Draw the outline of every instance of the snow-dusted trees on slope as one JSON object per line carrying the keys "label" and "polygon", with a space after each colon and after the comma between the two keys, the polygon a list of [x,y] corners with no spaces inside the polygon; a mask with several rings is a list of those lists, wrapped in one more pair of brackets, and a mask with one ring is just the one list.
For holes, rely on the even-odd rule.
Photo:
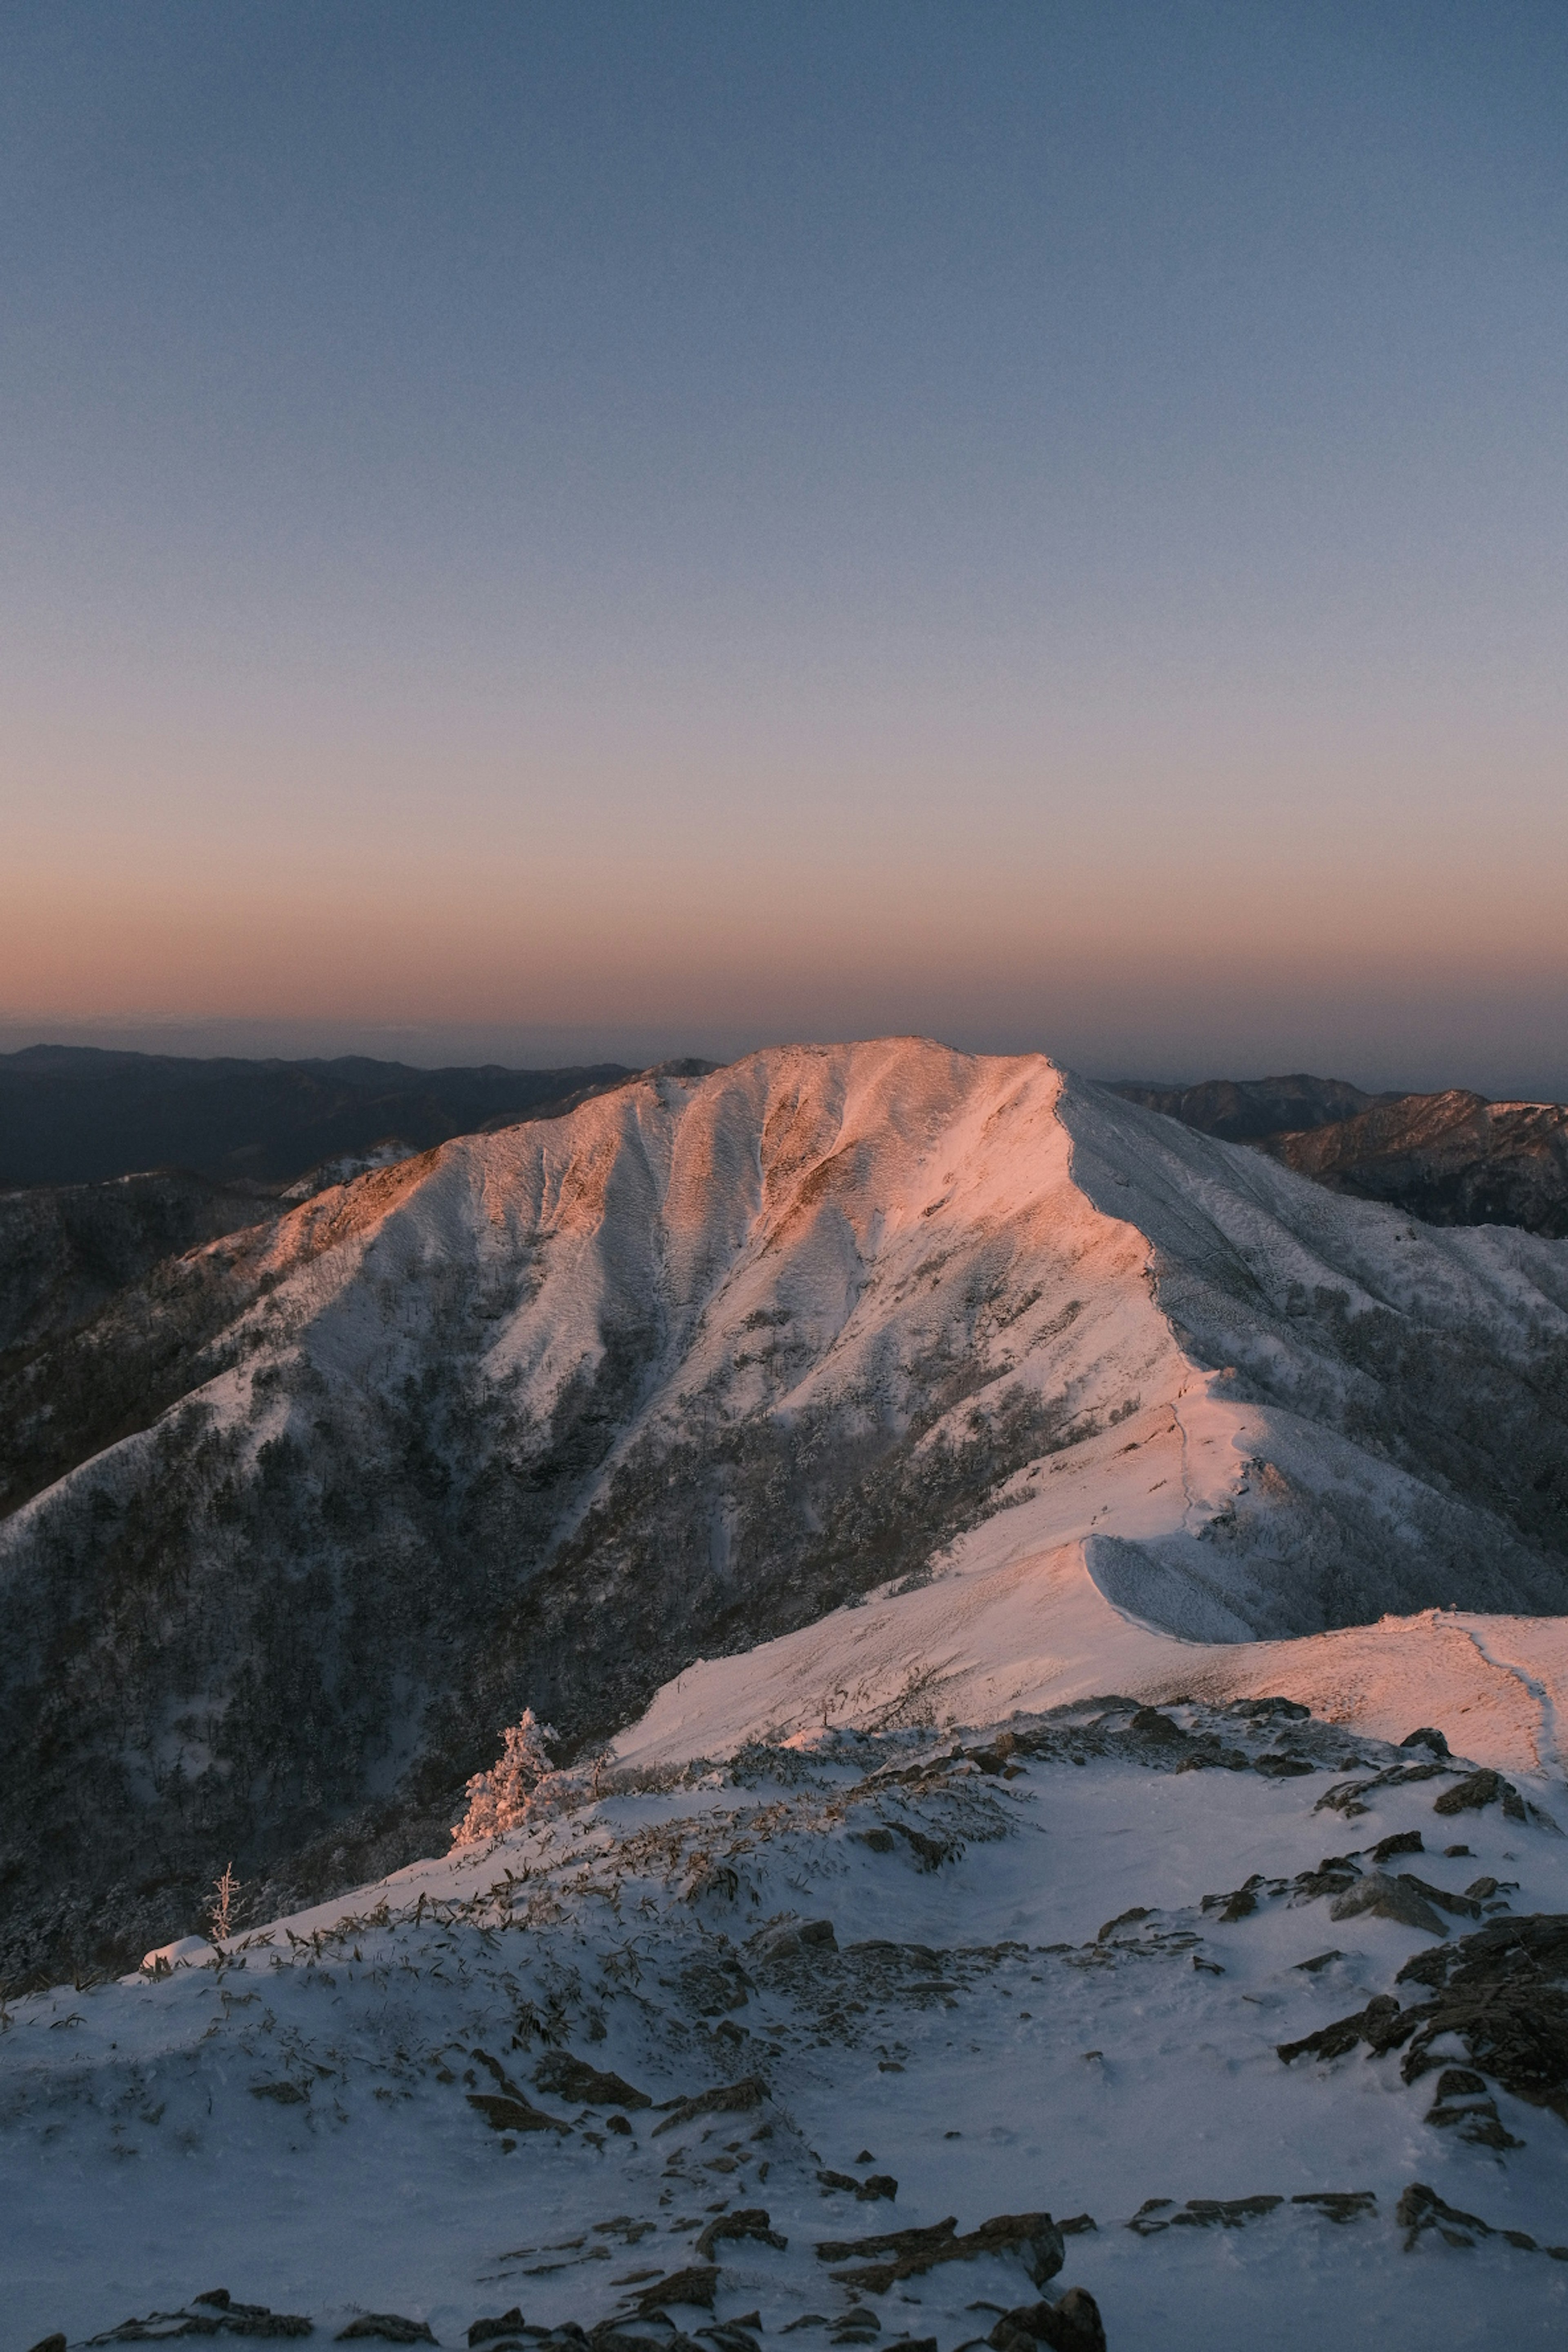
{"label": "snow-dusted trees on slope", "polygon": [[491,1769],[473,1776],[467,1783],[468,1811],[453,1832],[454,1843],[460,1845],[480,1842],[525,1824],[540,1784],[552,1776],[552,1768],[545,1742],[557,1737],[552,1726],[539,1723],[531,1708],[525,1708],[521,1722],[505,1729],[502,1753]]}

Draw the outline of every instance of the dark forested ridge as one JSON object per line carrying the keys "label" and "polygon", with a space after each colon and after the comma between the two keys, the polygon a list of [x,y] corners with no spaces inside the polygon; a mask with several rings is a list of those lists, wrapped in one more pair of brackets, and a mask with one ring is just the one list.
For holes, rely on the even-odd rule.
{"label": "dark forested ridge", "polygon": [[1213,1080],[1188,1087],[1116,1081],[1109,1090],[1223,1140],[1250,1144],[1331,1190],[1385,1203],[1436,1225],[1510,1224],[1552,1238],[1568,1237],[1568,1107],[1552,1103],[1491,1102],[1473,1092],[1452,1089],[1435,1094],[1370,1095],[1346,1082],[1301,1075],[1257,1080]]}
{"label": "dark forested ridge", "polygon": [[355,1055],[329,1060],[209,1059],[41,1045],[0,1057],[0,1187],[81,1184],[147,1171],[178,1168],[219,1182],[287,1183],[327,1159],[361,1156],[389,1137],[415,1150],[521,1118],[559,1112],[633,1074],[613,1064],[526,1071],[489,1066],[427,1070]]}
{"label": "dark forested ridge", "polygon": [[1405,1100],[1400,1095],[1372,1095],[1342,1080],[1297,1074],[1251,1080],[1213,1079],[1190,1085],[1134,1081],[1110,1081],[1109,1090],[1225,1141],[1255,1143],[1282,1132],[1308,1130],[1343,1120],[1377,1105]]}

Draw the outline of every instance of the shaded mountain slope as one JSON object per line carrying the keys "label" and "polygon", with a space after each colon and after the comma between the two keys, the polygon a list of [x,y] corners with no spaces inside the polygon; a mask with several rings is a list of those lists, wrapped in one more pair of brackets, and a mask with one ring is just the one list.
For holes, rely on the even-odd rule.
{"label": "shaded mountain slope", "polygon": [[1511,1224],[1559,1239],[1568,1235],[1568,1107],[1554,1104],[1489,1103],[1478,1095],[1456,1090],[1378,1105],[1310,1133],[1289,1133],[1268,1139],[1263,1147],[1285,1164],[1332,1189],[1386,1202],[1439,1225]]}
{"label": "shaded mountain slope", "polygon": [[100,1314],[121,1292],[148,1277],[156,1266],[224,1234],[276,1215],[279,1204],[267,1186],[221,1183],[184,1171],[160,1171],[92,1185],[43,1186],[0,1193],[0,1361],[7,1349],[38,1347]]}
{"label": "shaded mountain slope", "polygon": [[705,1077],[655,1074],[550,1120],[449,1142],[160,1267],[93,1321],[0,1373],[0,1469],[13,1515],[0,1528],[0,1869],[9,1967],[173,1933],[226,1859],[286,1895],[343,1884],[441,1843],[464,1778],[492,1759],[500,1728],[531,1703],[578,1745],[613,1734],[696,1658],[738,1653],[890,1585],[927,1580],[984,1541],[1027,1550],[1093,1534],[1097,1579],[1122,1606],[1204,1638],[1298,1633],[1457,1598],[1476,1608],[1568,1609],[1568,1255],[1521,1233],[1436,1234],[1071,1080],[1037,1056],[985,1060],[897,1039],[861,1046],[775,1049]]}
{"label": "shaded mountain slope", "polygon": [[1300,1076],[1247,1081],[1215,1080],[1186,1087],[1118,1081],[1107,1090],[1221,1139],[1249,1143],[1335,1191],[1386,1203],[1436,1225],[1512,1224],[1551,1238],[1568,1237],[1568,1107],[1548,1103],[1494,1102],[1461,1089],[1429,1095],[1367,1094],[1343,1081]]}

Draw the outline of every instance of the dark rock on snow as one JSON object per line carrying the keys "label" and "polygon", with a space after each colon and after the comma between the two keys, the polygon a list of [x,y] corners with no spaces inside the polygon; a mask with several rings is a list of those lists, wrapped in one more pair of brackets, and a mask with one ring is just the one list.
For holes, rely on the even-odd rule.
{"label": "dark rock on snow", "polygon": [[629,2084],[614,2073],[602,2072],[563,2051],[548,2052],[534,2071],[534,2085],[547,2094],[563,2096],[584,2105],[610,2105],[624,2109],[647,2108],[653,2104],[648,2095]]}
{"label": "dark rock on snow", "polygon": [[339,2332],[336,2341],[373,2339],[405,2345],[437,2342],[426,2322],[413,2320],[396,2314],[367,2314],[358,2317]]}

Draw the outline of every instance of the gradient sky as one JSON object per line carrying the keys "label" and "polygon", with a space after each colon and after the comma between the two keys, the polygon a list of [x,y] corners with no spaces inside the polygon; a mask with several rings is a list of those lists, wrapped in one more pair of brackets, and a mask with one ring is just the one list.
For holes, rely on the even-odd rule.
{"label": "gradient sky", "polygon": [[0,1043],[67,1035],[214,1050],[380,1050],[416,1060],[733,1051],[765,1039],[915,1029],[979,1047],[1042,1046],[1087,1069],[1179,1076],[1310,1066],[1371,1081],[1568,1094],[1568,8],[1549,5],[837,0],[403,6],[397,0],[18,0],[0,20]]}

